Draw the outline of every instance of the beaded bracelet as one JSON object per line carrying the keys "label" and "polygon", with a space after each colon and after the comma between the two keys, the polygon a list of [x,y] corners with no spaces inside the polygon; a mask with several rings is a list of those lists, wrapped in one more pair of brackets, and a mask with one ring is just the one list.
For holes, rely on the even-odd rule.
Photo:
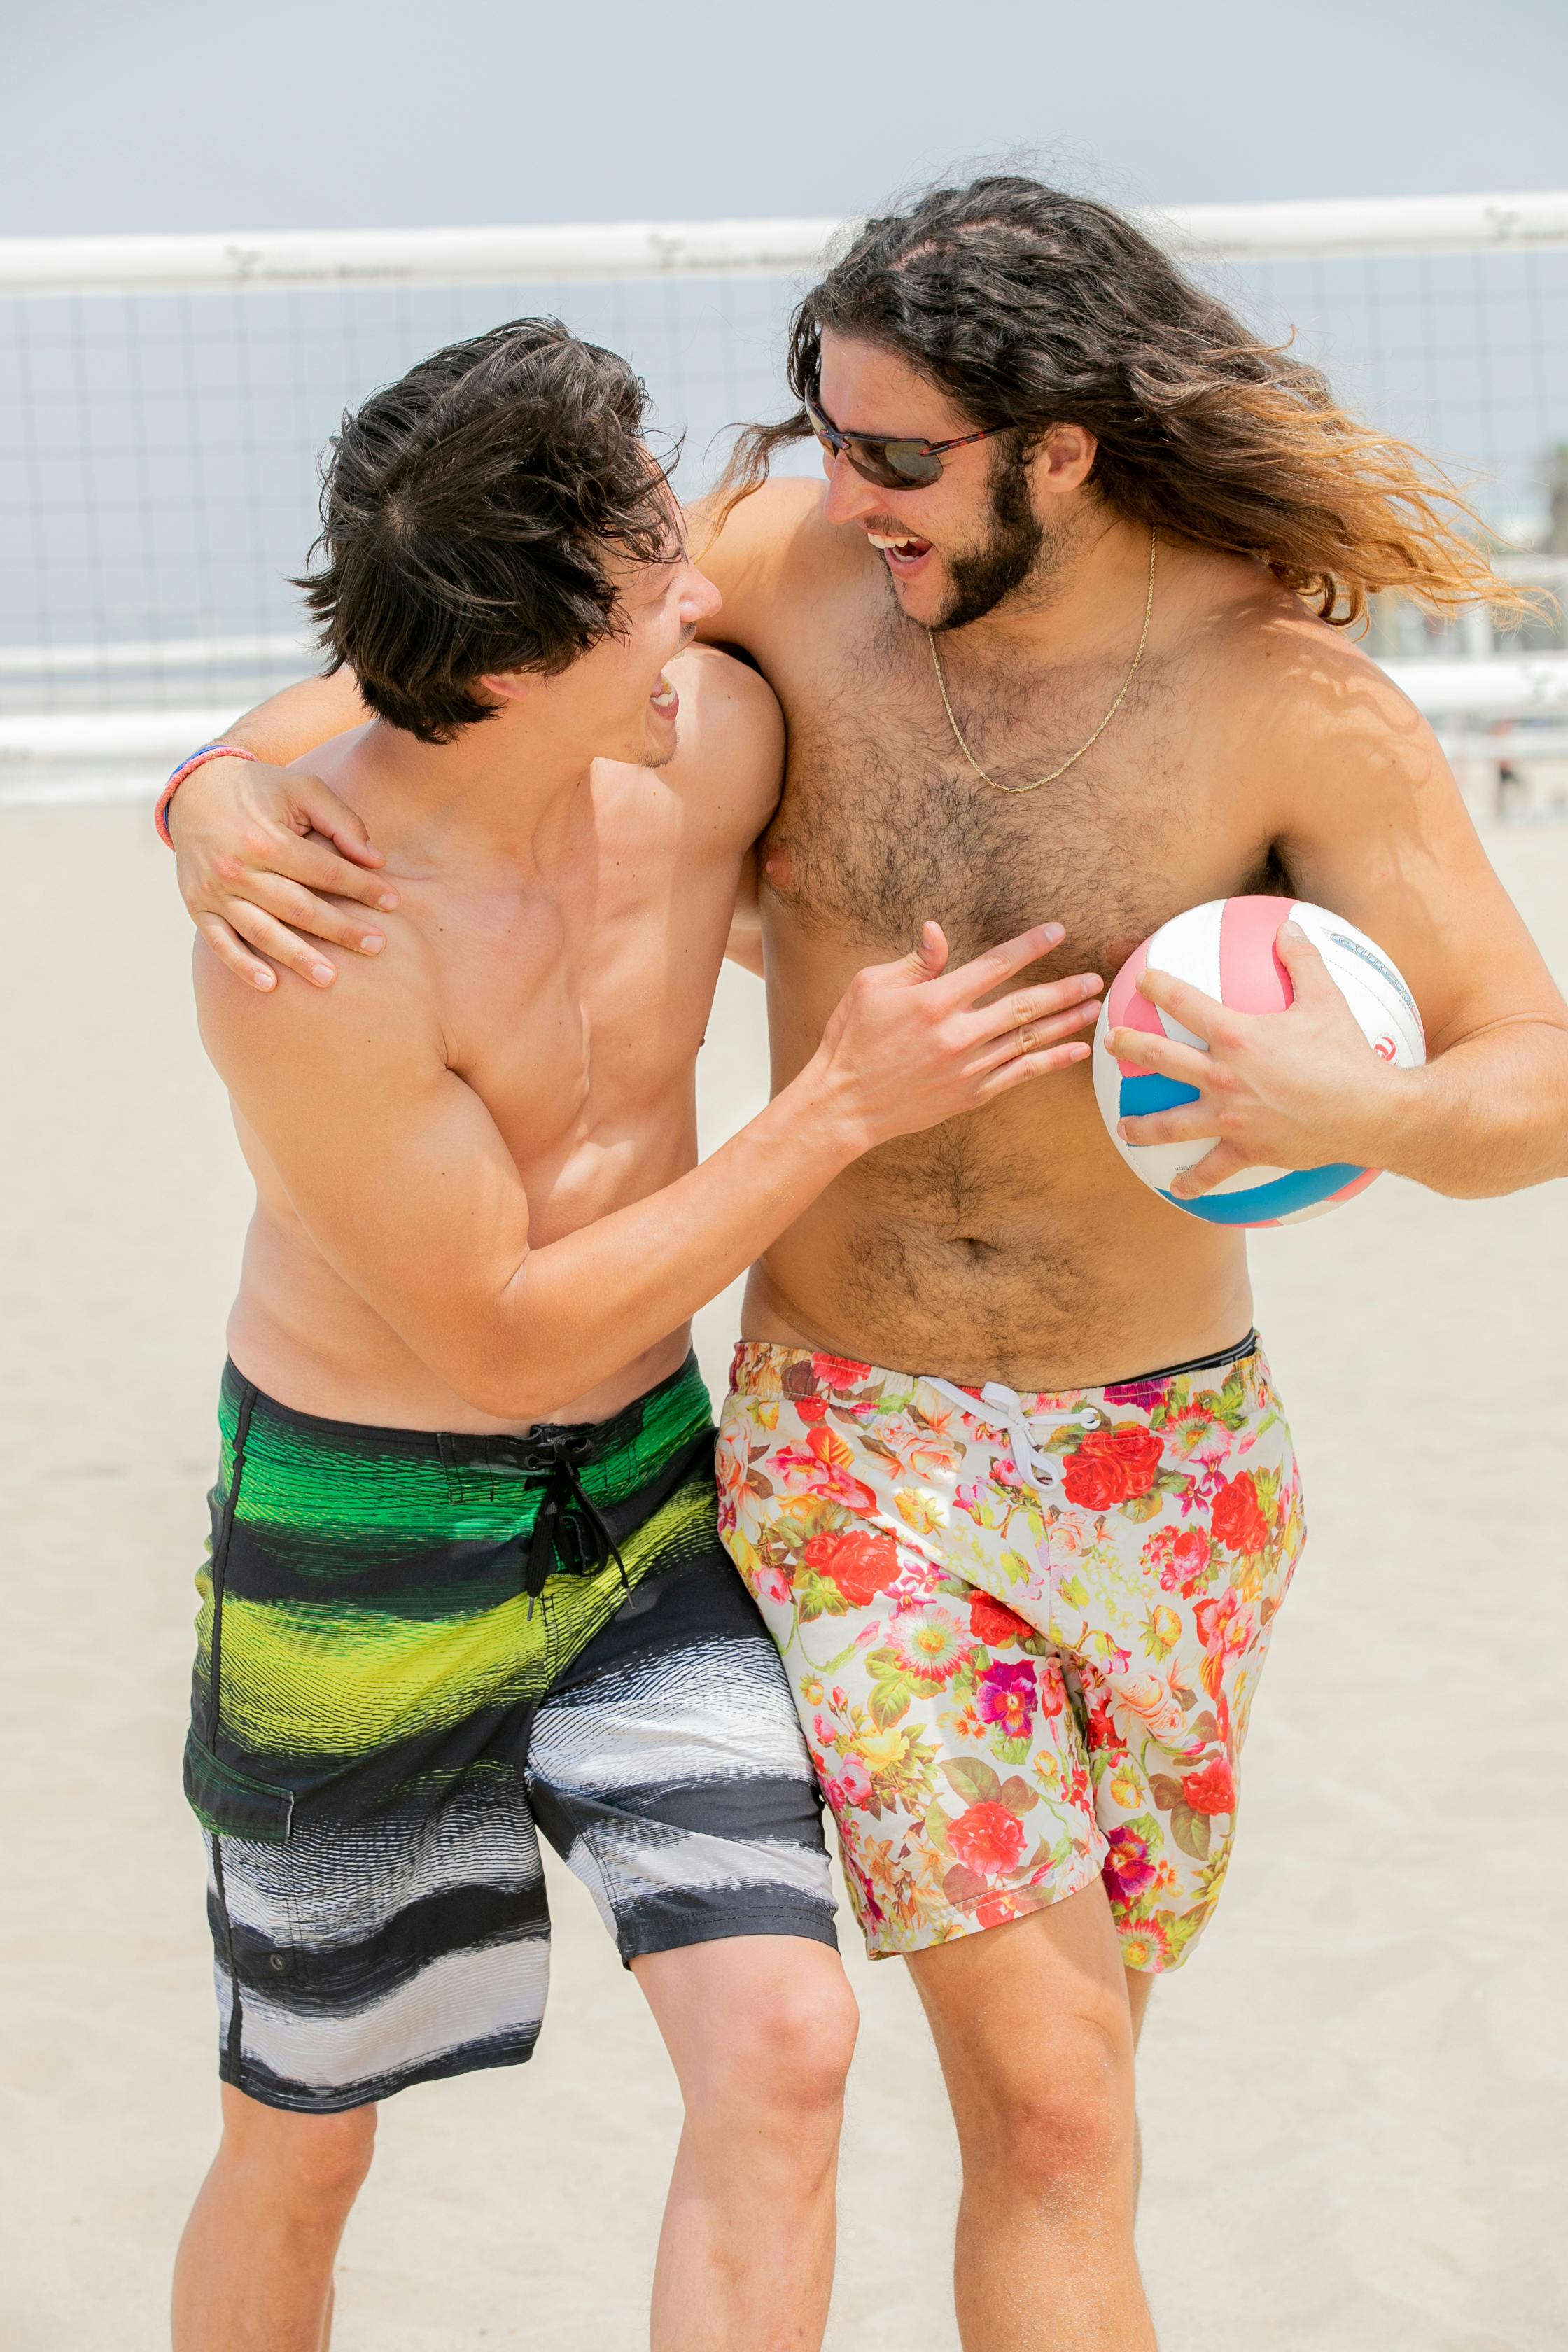
{"label": "beaded bracelet", "polygon": [[168,822],[168,812],[175,793],[187,777],[208,761],[220,757],[229,757],[254,762],[258,755],[245,750],[220,742],[202,747],[177,765],[163,789],[154,810],[154,824],[160,838],[172,850],[174,845]]}

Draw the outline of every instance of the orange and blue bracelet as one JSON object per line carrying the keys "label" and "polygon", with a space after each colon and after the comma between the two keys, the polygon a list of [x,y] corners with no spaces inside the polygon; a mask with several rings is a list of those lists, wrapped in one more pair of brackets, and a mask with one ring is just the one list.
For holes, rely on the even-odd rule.
{"label": "orange and blue bracelet", "polygon": [[176,765],[163,789],[154,810],[154,824],[160,838],[172,850],[174,845],[168,822],[168,812],[175,793],[188,776],[208,761],[220,757],[229,757],[254,761],[258,754],[218,741],[203,747]]}

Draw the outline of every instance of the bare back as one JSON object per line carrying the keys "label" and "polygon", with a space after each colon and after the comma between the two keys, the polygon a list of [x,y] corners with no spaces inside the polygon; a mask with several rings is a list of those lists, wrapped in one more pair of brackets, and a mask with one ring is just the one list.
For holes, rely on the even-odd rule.
{"label": "bare back", "polygon": [[[596,762],[579,834],[541,876],[465,849],[460,827],[443,816],[436,858],[388,830],[363,730],[323,748],[310,762],[380,832],[401,900],[383,957],[347,974],[330,1001],[285,978],[286,1002],[258,1007],[258,1034],[270,1013],[320,1025],[355,1022],[378,1043],[392,1030],[477,1096],[527,1191],[530,1244],[543,1245],[669,1184],[696,1164],[695,1071],[747,852],[776,796],[778,715],[761,683],[722,656],[698,647],[679,661],[684,726],[677,757],[661,771]],[[299,1209],[253,1126],[237,1110],[237,1128],[258,1192],[228,1336],[236,1362],[268,1392],[301,1411],[379,1425],[486,1430],[510,1427],[468,1402],[374,1307]],[[585,1394],[561,1397],[552,1418],[589,1421],[614,1411],[679,1364],[689,1340],[683,1326]],[[343,1199],[374,1204],[377,1168],[349,1160],[334,1173]],[[199,951],[205,1025],[237,984]],[[310,1053],[310,1032],[279,1041],[279,1053]],[[480,1230],[456,1239],[482,1252]]]}

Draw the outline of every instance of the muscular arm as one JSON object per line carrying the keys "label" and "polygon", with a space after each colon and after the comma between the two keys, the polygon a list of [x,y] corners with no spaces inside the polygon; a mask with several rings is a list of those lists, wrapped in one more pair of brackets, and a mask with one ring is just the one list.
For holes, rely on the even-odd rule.
{"label": "muscular arm", "polygon": [[[265,1151],[295,1212],[327,1262],[440,1377],[487,1413],[530,1422],[598,1382],[666,1336],[744,1269],[848,1163],[876,1143],[969,1108],[1085,1053],[1075,1038],[1095,981],[1056,983],[975,1010],[975,1002],[1056,946],[1060,927],[1043,927],[944,977],[942,934],[930,924],[921,955],[861,973],[833,1017],[813,1062],[757,1118],[690,1174],[569,1234],[535,1247],[520,1171],[481,1097],[451,1068],[420,941],[404,934],[381,970],[355,962],[330,994],[286,980],[267,1006],[199,946],[195,978],[203,1040],[250,1134]],[[1037,1030],[1051,1050],[1018,1053],[1016,1025],[1040,1004],[1055,1015]]]}
{"label": "muscular arm", "polygon": [[1424,1019],[1429,1061],[1415,1072],[1387,1067],[1369,1049],[1310,944],[1280,940],[1298,997],[1289,1013],[1256,1020],[1232,1014],[1166,976],[1150,975],[1144,992],[1208,1040],[1208,1055],[1116,1032],[1116,1052],[1202,1090],[1199,1104],[1126,1123],[1129,1139],[1145,1143],[1219,1134],[1221,1144],[1176,1189],[1195,1194],[1247,1164],[1306,1167],[1342,1162],[1390,1170],[1453,1197],[1487,1197],[1568,1174],[1568,1007],[1489,861],[1430,728],[1387,678],[1352,649],[1319,641],[1310,664],[1276,707],[1258,748],[1269,765],[1274,843],[1297,896],[1342,914],[1387,950],[1408,980]]}
{"label": "muscular arm", "polygon": [[332,737],[366,722],[371,715],[361,698],[353,672],[343,668],[329,677],[304,679],[283,688],[237,719],[221,740],[253,753],[258,761],[285,768]]}
{"label": "muscular arm", "polygon": [[1300,766],[1279,847],[1298,896],[1339,910],[1387,949],[1408,980],[1424,1018],[1429,1059],[1420,1071],[1379,1070],[1352,1111],[1361,1164],[1384,1167],[1451,1196],[1486,1197],[1568,1174],[1568,1009],[1527,929],[1491,866],[1431,729],[1392,684],[1366,665],[1342,719]]}

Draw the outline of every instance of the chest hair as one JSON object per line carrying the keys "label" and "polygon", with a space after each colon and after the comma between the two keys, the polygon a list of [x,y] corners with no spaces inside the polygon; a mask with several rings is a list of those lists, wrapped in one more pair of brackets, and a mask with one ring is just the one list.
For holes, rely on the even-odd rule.
{"label": "chest hair", "polygon": [[[927,917],[943,924],[955,962],[1047,918],[1066,925],[1070,968],[1113,971],[1132,946],[1189,898],[1184,885],[1202,871],[1203,787],[1192,774],[1183,681],[1170,670],[1147,662],[1103,740],[1057,781],[1029,793],[1002,793],[977,779],[958,751],[936,692],[924,635],[900,625],[895,637],[879,628],[850,658],[825,671],[816,695],[790,697],[790,758],[784,797],[765,844],[765,880],[805,928],[849,937],[893,954],[909,949]],[[1068,680],[1023,680],[981,702],[975,730],[993,772],[1009,782],[1066,757],[1101,714],[1121,674],[1099,669]]]}

